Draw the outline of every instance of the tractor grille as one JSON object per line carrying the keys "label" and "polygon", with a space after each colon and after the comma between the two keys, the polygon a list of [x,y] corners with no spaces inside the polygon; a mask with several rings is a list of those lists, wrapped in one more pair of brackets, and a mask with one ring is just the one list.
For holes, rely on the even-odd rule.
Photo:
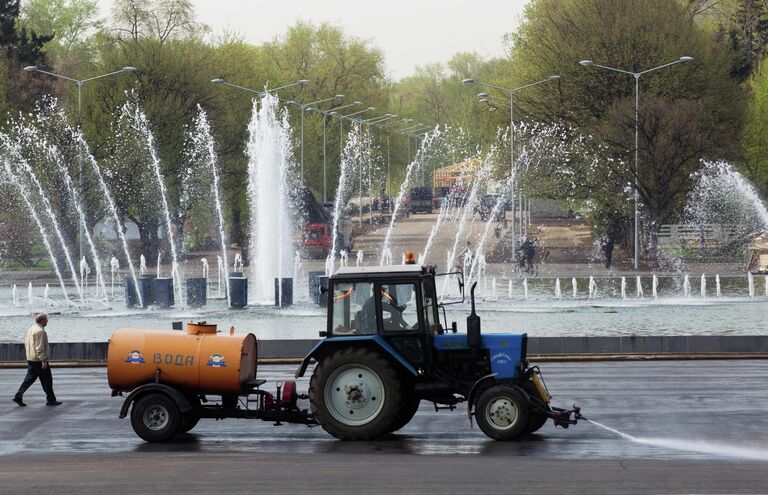
{"label": "tractor grille", "polygon": [[523,334],[522,339],[521,357],[520,360],[521,362],[525,362],[527,358],[527,344],[528,339],[527,334]]}

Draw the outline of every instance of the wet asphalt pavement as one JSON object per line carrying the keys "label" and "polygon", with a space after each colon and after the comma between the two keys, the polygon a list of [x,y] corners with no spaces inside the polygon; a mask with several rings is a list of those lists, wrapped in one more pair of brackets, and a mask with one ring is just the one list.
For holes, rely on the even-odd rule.
{"label": "wet asphalt pavement", "polygon": [[[256,420],[204,420],[191,432],[165,444],[146,444],[133,433],[128,419],[117,419],[122,399],[109,397],[105,368],[54,368],[54,387],[63,406],[48,408],[38,383],[24,396],[28,406],[22,409],[9,401],[25,373],[20,369],[0,370],[0,493],[21,493],[33,486],[56,493],[101,493],[112,487],[121,493],[159,491],[251,493],[268,489],[277,493],[383,493],[398,489],[406,493],[451,493],[484,490],[509,493],[768,493],[768,361],[683,361],[548,363],[542,366],[555,405],[569,407],[576,402],[585,416],[629,435],[630,439],[585,421],[566,430],[546,425],[539,433],[515,442],[495,442],[485,437],[477,427],[471,428],[464,408],[436,412],[430,403],[423,403],[414,420],[391,439],[369,442],[340,442],[319,429],[298,425],[277,426]],[[274,381],[291,378],[295,366],[261,366],[258,376],[268,380],[265,390],[274,390]],[[299,392],[307,391],[307,378],[299,382]]]}

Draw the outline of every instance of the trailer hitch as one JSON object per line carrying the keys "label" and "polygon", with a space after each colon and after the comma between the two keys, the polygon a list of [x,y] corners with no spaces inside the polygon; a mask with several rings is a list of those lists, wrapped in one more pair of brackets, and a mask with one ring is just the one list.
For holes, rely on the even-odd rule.
{"label": "trailer hitch", "polygon": [[577,424],[577,420],[586,420],[586,418],[582,416],[580,407],[574,405],[572,409],[568,410],[562,408],[552,407],[548,414],[548,416],[552,418],[555,426],[560,426],[564,428],[568,428],[568,426]]}

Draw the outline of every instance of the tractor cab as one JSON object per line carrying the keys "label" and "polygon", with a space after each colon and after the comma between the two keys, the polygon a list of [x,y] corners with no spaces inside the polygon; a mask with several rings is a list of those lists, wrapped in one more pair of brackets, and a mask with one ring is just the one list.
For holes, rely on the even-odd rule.
{"label": "tractor cab", "polygon": [[427,346],[431,343],[431,336],[442,331],[438,319],[437,302],[434,279],[434,272],[425,267],[414,265],[399,265],[386,267],[341,268],[329,281],[329,303],[326,336],[332,338],[358,336],[377,336],[396,349],[413,367],[417,368],[425,362]]}

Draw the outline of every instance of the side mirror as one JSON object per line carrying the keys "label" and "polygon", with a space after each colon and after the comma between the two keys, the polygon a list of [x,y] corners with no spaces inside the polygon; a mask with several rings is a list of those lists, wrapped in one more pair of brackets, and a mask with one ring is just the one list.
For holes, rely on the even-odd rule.
{"label": "side mirror", "polygon": [[457,333],[457,322],[455,321],[453,321],[451,325],[451,329],[453,334]]}

